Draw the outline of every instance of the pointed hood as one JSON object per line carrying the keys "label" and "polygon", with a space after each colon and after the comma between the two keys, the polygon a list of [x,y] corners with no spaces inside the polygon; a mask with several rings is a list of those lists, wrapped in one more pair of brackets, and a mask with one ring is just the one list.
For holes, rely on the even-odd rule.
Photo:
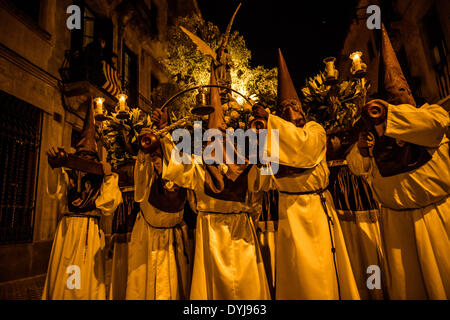
{"label": "pointed hood", "polygon": [[[209,115],[208,129],[219,129],[223,134],[223,143],[222,147],[223,157],[223,163],[227,163],[227,172],[221,172],[219,168],[215,166],[207,166],[206,183],[210,189],[215,193],[221,193],[225,187],[224,180],[225,175],[229,180],[234,181],[244,172],[248,164],[243,165],[241,164],[234,164],[232,159],[227,160],[226,144],[231,142],[226,137],[227,126],[225,120],[223,109],[218,88],[210,88],[210,103],[215,111]],[[214,66],[212,64],[211,71],[211,76],[210,85],[217,85]],[[238,158],[243,158],[243,156],[239,155],[233,145],[233,147],[235,154]],[[210,155],[214,158],[214,153]],[[206,160],[205,155],[203,160]],[[245,162],[248,163],[247,159]]]}
{"label": "pointed hood", "polygon": [[279,50],[278,73],[278,99],[277,103],[278,107],[284,100],[297,100],[301,107],[301,102],[298,96],[296,91],[284,58],[280,49]]}
{"label": "pointed hood", "polygon": [[92,100],[87,109],[86,116],[84,123],[83,129],[81,133],[81,138],[76,147],[76,152],[75,154],[83,158],[90,159],[99,159],[98,154],[98,150],[97,143],[95,137],[96,132],[95,129],[93,106]]}
{"label": "pointed hood", "polygon": [[383,23],[381,33],[381,52],[379,82],[379,92],[383,94],[387,102],[397,105],[400,104],[409,104],[415,106],[417,106],[409,86],[403,73],[389,37],[385,28]]}
{"label": "pointed hood", "polygon": [[[210,104],[214,109],[215,111],[209,115],[208,126],[209,129],[218,129],[224,132],[226,131],[227,127],[225,120],[223,109],[221,103],[221,98],[219,92],[219,88],[213,86],[210,90]],[[210,85],[217,85],[216,73],[213,63],[211,66],[211,74]]]}

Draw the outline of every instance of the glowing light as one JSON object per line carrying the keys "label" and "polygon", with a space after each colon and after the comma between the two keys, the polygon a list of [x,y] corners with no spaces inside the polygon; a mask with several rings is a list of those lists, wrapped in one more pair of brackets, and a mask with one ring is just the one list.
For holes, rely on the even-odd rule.
{"label": "glowing light", "polygon": [[259,101],[259,97],[255,94],[254,94],[250,96],[250,100],[256,103],[257,102]]}
{"label": "glowing light", "polygon": [[127,99],[128,98],[127,95],[124,94],[120,94],[117,96],[120,102],[125,102]]}
{"label": "glowing light", "polygon": [[127,108],[126,101],[128,97],[128,96],[122,93],[117,96],[117,98],[119,101],[119,110],[122,111],[126,111]]}
{"label": "glowing light", "polygon": [[[243,105],[245,103],[245,99],[241,96],[240,95],[236,95],[236,101],[237,101],[239,105]],[[246,96],[247,94],[247,90],[242,86],[241,86],[236,89],[234,89],[243,95]]]}
{"label": "glowing light", "polygon": [[98,107],[99,105],[102,106],[105,100],[104,98],[99,97],[95,99],[94,102],[95,102]]}
{"label": "glowing light", "polygon": [[95,108],[95,116],[96,120],[101,122],[101,121],[105,120],[104,117],[103,102],[104,104],[105,99],[101,97],[97,97],[94,101],[96,105]]}
{"label": "glowing light", "polygon": [[358,51],[357,52],[353,52],[350,56],[350,60],[351,58],[354,62],[360,60],[362,56],[362,52]]}
{"label": "glowing light", "polygon": [[365,75],[367,69],[367,65],[366,64],[362,62],[361,58],[363,54],[362,52],[358,51],[357,52],[353,52],[349,57],[353,61],[352,63],[351,72],[353,75],[361,77]]}

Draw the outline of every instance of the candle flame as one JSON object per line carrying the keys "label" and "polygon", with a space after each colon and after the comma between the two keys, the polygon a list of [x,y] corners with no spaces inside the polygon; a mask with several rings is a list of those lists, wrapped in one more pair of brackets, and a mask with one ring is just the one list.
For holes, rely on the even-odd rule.
{"label": "candle flame", "polygon": [[103,104],[105,100],[104,98],[99,97],[95,99],[94,102],[98,105],[103,105]]}
{"label": "candle flame", "polygon": [[128,97],[126,97],[128,96],[124,94],[120,94],[119,93],[118,98],[121,102],[125,102]]}
{"label": "candle flame", "polygon": [[362,56],[362,52],[358,51],[357,52],[353,52],[350,56],[350,60],[351,59],[354,61],[360,60]]}

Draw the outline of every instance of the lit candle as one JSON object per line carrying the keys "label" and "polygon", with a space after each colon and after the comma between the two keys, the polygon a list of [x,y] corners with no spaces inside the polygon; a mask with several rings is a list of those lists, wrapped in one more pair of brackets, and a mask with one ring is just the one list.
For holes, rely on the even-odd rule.
{"label": "lit candle", "polygon": [[123,94],[119,94],[117,97],[119,101],[119,111],[125,111],[126,113],[126,101],[128,97],[126,96],[128,95],[126,95],[122,93]]}
{"label": "lit candle", "polygon": [[361,58],[362,56],[362,52],[358,51],[356,52],[355,52],[350,55],[350,60],[351,58],[353,62],[352,63],[351,72],[352,74],[357,76],[361,76],[365,75],[367,69],[367,65],[366,64],[362,62]]}
{"label": "lit candle", "polygon": [[95,114],[98,115],[103,115],[103,104],[105,100],[104,98],[99,97],[94,100],[94,101],[96,104]]}
{"label": "lit candle", "polygon": [[333,57],[329,57],[323,60],[325,64],[325,74],[326,84],[331,85],[337,83],[339,74],[339,71],[335,68],[335,64],[334,64],[336,59]]}

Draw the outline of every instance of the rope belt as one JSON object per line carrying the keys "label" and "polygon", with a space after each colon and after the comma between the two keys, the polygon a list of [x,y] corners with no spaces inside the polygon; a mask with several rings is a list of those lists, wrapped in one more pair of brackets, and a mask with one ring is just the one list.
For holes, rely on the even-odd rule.
{"label": "rope belt", "polygon": [[249,213],[245,211],[237,212],[226,213],[222,212],[205,211],[199,211],[199,213],[207,214],[220,215],[237,215],[244,214],[249,215]]}
{"label": "rope belt", "polygon": [[317,194],[319,195],[324,193],[327,189],[327,187],[322,189],[317,190],[301,192],[297,192],[279,191],[279,192],[283,194],[294,195],[306,195]]}
{"label": "rope belt", "polygon": [[86,218],[94,218],[98,220],[100,220],[101,217],[97,215],[82,214],[74,213],[69,212],[64,214],[65,217],[69,217]]}
{"label": "rope belt", "polygon": [[324,194],[327,190],[325,188],[317,190],[302,192],[295,192],[279,191],[283,194],[294,195],[309,195],[316,194],[320,196],[322,206],[327,217],[329,233],[330,233],[331,245],[331,251],[333,255],[333,259],[336,276],[338,289],[339,299],[341,299],[341,291],[340,287],[338,271],[337,267],[336,252],[335,242],[332,229],[334,226],[334,222],[332,218],[329,213],[326,203],[326,198]]}

